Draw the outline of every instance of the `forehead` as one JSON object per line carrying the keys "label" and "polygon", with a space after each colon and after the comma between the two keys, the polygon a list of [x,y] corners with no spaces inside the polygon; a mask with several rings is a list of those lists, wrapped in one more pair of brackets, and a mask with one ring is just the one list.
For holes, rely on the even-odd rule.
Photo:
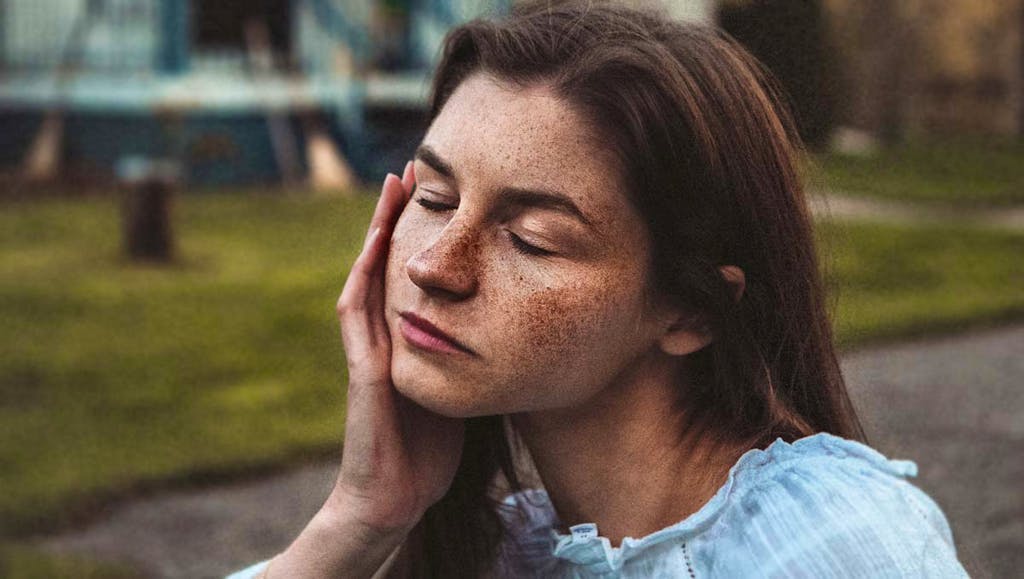
{"label": "forehead", "polygon": [[450,97],[428,131],[423,142],[452,164],[461,187],[493,188],[507,186],[558,190],[569,196],[594,222],[603,222],[622,211],[628,204],[618,161],[608,148],[604,147],[580,116],[543,86],[521,89],[478,73],[464,80]]}

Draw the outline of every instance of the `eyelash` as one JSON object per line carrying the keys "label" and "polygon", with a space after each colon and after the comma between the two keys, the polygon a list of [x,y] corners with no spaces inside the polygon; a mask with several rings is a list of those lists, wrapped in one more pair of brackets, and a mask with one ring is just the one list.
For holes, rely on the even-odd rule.
{"label": "eyelash", "polygon": [[512,242],[517,251],[526,255],[539,256],[543,257],[544,256],[552,255],[552,252],[545,250],[529,244],[524,241],[518,236],[510,231],[509,235]]}
{"label": "eyelash", "polygon": [[[525,255],[538,256],[545,257],[554,253],[526,243],[522,238],[509,231],[509,236],[516,251]],[[434,212],[443,212],[456,209],[454,207],[422,198],[423,197],[417,197],[416,202],[427,210]]]}
{"label": "eyelash", "polygon": [[416,200],[417,203],[426,209],[430,211],[437,212],[442,212],[455,209],[455,207],[450,206],[440,203],[430,201],[419,196]]}

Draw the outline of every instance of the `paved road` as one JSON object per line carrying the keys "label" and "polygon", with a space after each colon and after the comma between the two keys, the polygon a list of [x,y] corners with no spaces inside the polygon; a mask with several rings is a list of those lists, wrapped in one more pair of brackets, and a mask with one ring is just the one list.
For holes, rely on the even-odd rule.
{"label": "paved road", "polygon": [[[1024,324],[1012,327],[898,345],[889,345],[852,353],[842,361],[853,398],[860,409],[872,445],[891,457],[915,459],[921,468],[917,482],[947,511],[962,559],[973,577],[1013,577],[1024,568],[1024,389],[1020,388],[1024,369]],[[153,577],[216,577],[272,555],[289,544],[321,504],[332,483],[336,464],[314,465],[270,478],[203,491],[181,492],[119,506],[89,528],[44,541],[46,548],[132,562]]]}
{"label": "paved road", "polygon": [[852,395],[859,408],[872,445],[890,457],[915,459],[919,466],[918,483],[941,505],[950,519],[961,559],[973,577],[1020,577],[1024,564],[1024,388],[1024,325],[1007,328],[868,350],[844,357],[843,366]]}

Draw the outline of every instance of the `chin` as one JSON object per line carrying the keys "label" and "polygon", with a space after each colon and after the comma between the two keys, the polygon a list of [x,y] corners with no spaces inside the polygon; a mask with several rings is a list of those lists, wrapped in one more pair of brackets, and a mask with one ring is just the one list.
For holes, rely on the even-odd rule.
{"label": "chin", "polygon": [[395,388],[399,393],[423,408],[440,415],[452,418],[467,418],[495,413],[486,408],[489,401],[483,400],[472,388],[462,387],[442,378],[438,379],[436,372],[403,372],[397,368],[393,368],[392,377]]}

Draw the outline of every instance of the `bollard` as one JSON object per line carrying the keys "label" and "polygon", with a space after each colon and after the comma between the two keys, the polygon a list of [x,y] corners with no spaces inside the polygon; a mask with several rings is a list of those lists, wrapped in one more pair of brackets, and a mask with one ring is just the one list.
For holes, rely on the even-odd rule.
{"label": "bollard", "polygon": [[123,234],[122,241],[123,250],[129,259],[165,262],[173,261],[175,255],[171,215],[172,196],[178,184],[180,173],[179,165],[172,161],[132,157],[118,163],[117,175],[122,185],[121,213]]}

